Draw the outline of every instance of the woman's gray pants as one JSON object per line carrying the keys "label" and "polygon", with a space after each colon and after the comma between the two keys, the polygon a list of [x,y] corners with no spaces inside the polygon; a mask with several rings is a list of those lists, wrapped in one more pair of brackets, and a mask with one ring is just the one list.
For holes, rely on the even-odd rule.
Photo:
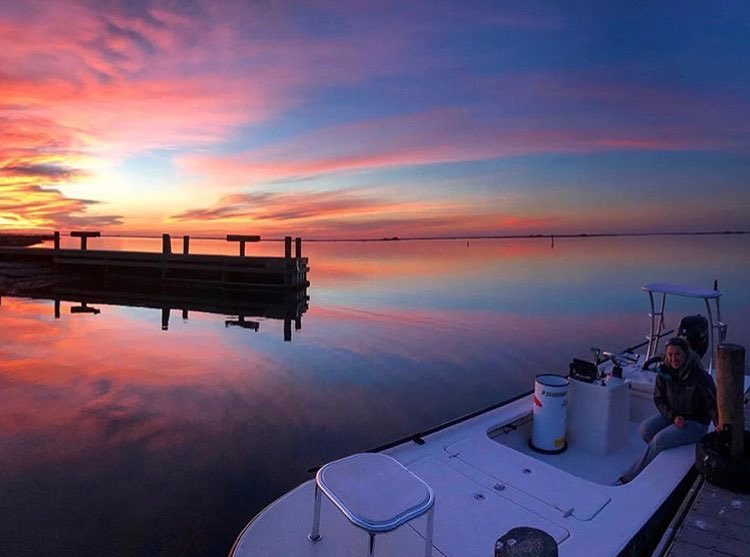
{"label": "woman's gray pants", "polygon": [[622,476],[622,481],[629,482],[634,478],[656,457],[658,453],[664,450],[696,442],[706,433],[708,426],[699,422],[687,420],[684,428],[679,429],[659,413],[644,420],[640,426],[640,435],[648,445],[637,461]]}

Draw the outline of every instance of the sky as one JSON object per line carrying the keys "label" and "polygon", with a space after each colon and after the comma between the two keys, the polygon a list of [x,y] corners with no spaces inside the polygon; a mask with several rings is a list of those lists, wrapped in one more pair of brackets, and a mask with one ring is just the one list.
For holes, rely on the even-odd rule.
{"label": "sky", "polygon": [[739,230],[750,230],[750,2],[676,2],[393,1],[59,0],[0,0],[0,231],[99,230],[106,234],[259,234],[265,238],[293,235],[316,239]]}

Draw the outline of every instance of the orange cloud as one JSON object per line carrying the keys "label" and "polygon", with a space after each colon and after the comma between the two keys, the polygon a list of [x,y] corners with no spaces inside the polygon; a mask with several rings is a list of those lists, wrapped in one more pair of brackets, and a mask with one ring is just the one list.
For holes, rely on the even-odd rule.
{"label": "orange cloud", "polygon": [[[430,6],[431,18],[423,22],[420,7],[325,5],[289,8],[285,5],[197,1],[188,7],[171,3],[46,2],[34,0],[6,7],[0,17],[0,126],[0,164],[5,185],[34,186],[6,202],[0,226],[45,227],[128,225],[142,230],[166,222],[151,202],[168,189],[177,208],[171,221],[206,229],[198,216],[215,223],[238,224],[245,217],[272,223],[320,224],[307,232],[334,234],[345,221],[352,231],[393,234],[395,225],[405,226],[403,235],[417,230],[401,209],[370,201],[368,207],[344,194],[350,205],[305,201],[324,212],[318,220],[293,203],[290,217],[277,205],[263,212],[248,211],[244,200],[221,199],[210,209],[191,210],[190,200],[204,208],[210,195],[195,195],[196,185],[220,197],[263,184],[264,189],[331,175],[346,176],[425,165],[493,160],[527,155],[644,151],[746,150],[746,132],[738,123],[748,112],[747,101],[714,91],[707,93],[632,82],[624,70],[509,71],[499,64],[477,71],[462,49],[453,50],[455,28],[487,30],[510,27],[538,33],[566,26],[559,16],[504,8],[496,14],[472,7]],[[462,224],[450,204],[424,192],[431,206],[403,204],[416,212],[423,234],[476,230],[477,221],[500,227],[547,218],[533,214],[528,221],[501,208],[493,215],[463,207]],[[43,202],[37,214],[22,213],[41,188],[63,208],[58,213]],[[370,99],[382,90],[395,103],[386,110]],[[330,19],[340,25],[324,33],[310,22]],[[140,173],[139,162],[158,159],[158,171]],[[430,89],[437,74],[442,81],[438,92]],[[347,110],[332,115],[342,97]],[[128,182],[145,178],[131,191]],[[386,214],[379,224],[375,210]]]}
{"label": "orange cloud", "polygon": [[53,130],[44,119],[4,118],[10,130],[8,143],[0,143],[0,227],[7,229],[20,229],[24,230],[114,225],[120,222],[120,217],[112,215],[90,215],[86,213],[97,201],[74,198],[63,195],[57,187],[78,180],[88,174],[77,166],[85,162],[85,158],[80,153],[72,136],[62,133],[56,138]]}
{"label": "orange cloud", "polygon": [[[42,2],[16,6],[0,15],[0,35],[4,38],[0,56],[0,123],[4,130],[0,143],[0,227],[24,229],[59,228],[78,226],[109,226],[123,223],[122,218],[93,207],[107,199],[93,184],[109,182],[109,177],[92,170],[105,160],[116,161],[130,154],[156,148],[171,149],[187,146],[202,146],[223,141],[242,125],[256,122],[288,105],[289,95],[283,93],[294,78],[282,68],[248,74],[233,71],[227,61],[236,58],[237,35],[223,21],[214,27],[209,22],[160,9],[99,10],[82,3],[69,4]],[[85,183],[91,200],[68,196],[65,186]],[[27,25],[32,16],[35,25]],[[206,48],[203,41],[215,48]]]}
{"label": "orange cloud", "polygon": [[480,235],[495,231],[529,229],[553,222],[549,217],[524,216],[515,214],[509,209],[493,205],[487,206],[482,199],[459,201],[445,199],[428,201],[395,200],[381,193],[350,189],[325,192],[303,192],[283,193],[261,192],[249,194],[233,194],[222,197],[213,207],[186,211],[169,217],[175,223],[198,223],[202,230],[215,233],[238,228],[260,230],[263,235],[303,234],[313,238],[380,238],[398,235],[403,237]]}

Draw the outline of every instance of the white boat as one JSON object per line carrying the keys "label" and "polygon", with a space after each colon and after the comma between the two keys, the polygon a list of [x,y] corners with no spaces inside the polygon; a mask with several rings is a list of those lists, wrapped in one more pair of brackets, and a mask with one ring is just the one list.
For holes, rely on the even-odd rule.
{"label": "white boat", "polygon": [[[566,450],[552,454],[531,449],[533,396],[530,392],[502,405],[458,420],[379,450],[377,454],[391,457],[427,486],[423,494],[408,503],[409,495],[402,494],[401,481],[412,481],[405,475],[377,476],[377,460],[362,458],[363,466],[328,468],[335,481],[318,473],[317,481],[322,489],[318,532],[313,525],[317,480],[308,481],[276,500],[255,516],[240,534],[230,552],[230,557],[348,557],[373,554],[380,556],[405,557],[429,554],[446,557],[493,557],[497,540],[513,528],[528,527],[554,538],[559,556],[641,554],[645,537],[654,536],[654,521],[678,485],[688,483],[696,452],[693,444],[662,452],[630,484],[614,485],[619,476],[634,462],[645,446],[638,433],[639,422],[657,411],[652,399],[655,372],[642,369],[645,362],[657,353],[660,338],[666,336],[664,312],[667,296],[692,297],[705,303],[710,341],[707,369],[712,369],[715,348],[723,339],[727,329],[721,321],[718,290],[691,288],[667,284],[653,284],[642,287],[651,300],[651,325],[644,354],[628,351],[616,354],[601,353],[593,383],[571,374],[567,402]],[[372,497],[383,527],[371,526],[360,511],[362,498]],[[406,501],[414,513],[388,505],[388,497]],[[345,490],[349,503],[338,496]],[[396,509],[394,516],[382,515]]]}

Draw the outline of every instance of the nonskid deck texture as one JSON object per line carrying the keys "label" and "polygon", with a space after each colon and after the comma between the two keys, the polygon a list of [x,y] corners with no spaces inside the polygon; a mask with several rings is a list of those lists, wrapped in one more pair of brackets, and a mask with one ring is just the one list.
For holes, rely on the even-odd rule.
{"label": "nonskid deck texture", "polygon": [[[514,527],[529,526],[543,530],[556,539],[560,556],[593,555],[617,555],[657,510],[692,465],[693,446],[682,447],[663,453],[634,481],[624,486],[607,485],[606,479],[628,466],[637,444],[631,439],[620,455],[602,457],[573,450],[557,463],[566,463],[559,467],[537,454],[532,455],[496,441],[489,436],[503,426],[527,419],[532,404],[528,397],[426,438],[424,446],[410,443],[387,451],[431,486],[435,493],[434,555],[449,557],[485,557],[492,554],[495,540]],[[348,557],[367,554],[368,534],[353,526],[324,500],[321,523],[321,541],[312,544],[307,537],[312,523],[313,501],[313,482],[308,482],[276,501],[256,517],[240,537],[231,555],[238,557],[263,556],[291,556]],[[421,517],[393,532],[377,536],[375,555],[397,557],[423,554],[426,519]],[[518,436],[509,438],[513,443],[521,441],[522,427],[516,429]],[[638,435],[634,422],[629,429],[631,438]],[[576,468],[575,475],[565,468]],[[580,475],[590,471],[588,479]]]}

